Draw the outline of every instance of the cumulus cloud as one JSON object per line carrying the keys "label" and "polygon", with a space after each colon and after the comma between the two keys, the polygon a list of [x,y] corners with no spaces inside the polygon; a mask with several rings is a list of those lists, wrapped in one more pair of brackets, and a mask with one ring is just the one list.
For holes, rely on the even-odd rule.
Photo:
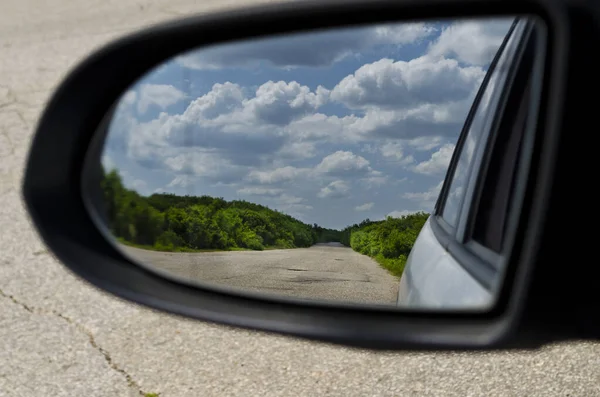
{"label": "cumulus cloud", "polygon": [[342,139],[347,142],[355,143],[362,142],[376,142],[388,139],[399,140],[414,140],[427,137],[434,137],[455,138],[459,134],[475,94],[475,87],[473,94],[467,98],[436,104],[427,103],[405,109],[387,110],[380,108],[367,108],[361,117],[353,114],[344,117],[315,114],[304,117],[289,125],[287,129],[291,135],[301,139],[320,141],[338,142]]}
{"label": "cumulus cloud", "polygon": [[442,145],[443,139],[442,137],[436,136],[430,137],[432,136],[425,136],[421,137],[415,138],[406,142],[412,148],[419,151],[427,151],[432,150]]}
{"label": "cumulus cloud", "polygon": [[[288,136],[298,140],[332,142],[338,142],[342,140],[349,143],[372,142],[381,142],[385,140],[398,140],[415,141],[420,139],[422,144],[429,137],[441,140],[450,138],[455,139],[459,134],[472,101],[470,98],[438,104],[424,104],[411,108],[395,110],[386,110],[379,108],[366,109],[361,117],[354,114],[341,117],[335,115],[331,116],[318,113],[303,117],[289,124],[285,130]],[[431,148],[440,144],[436,142],[429,142]]]}
{"label": "cumulus cloud", "polygon": [[294,166],[286,166],[270,170],[251,170],[247,176],[247,180],[264,184],[272,184],[292,181],[297,178],[306,176],[310,171],[310,169],[293,167]]}
{"label": "cumulus cloud", "polygon": [[148,186],[146,181],[139,179],[135,179],[132,183],[131,185],[134,190],[140,193],[144,193],[142,192],[147,189]]}
{"label": "cumulus cloud", "polygon": [[443,29],[438,39],[430,45],[429,51],[429,55],[440,56],[453,57],[462,62],[475,65],[485,65],[490,63],[507,33],[514,19],[512,18],[504,18],[502,19],[484,19],[460,21],[454,23],[447,28]]}
{"label": "cumulus cloud", "polygon": [[339,150],[323,158],[322,160],[315,168],[317,172],[326,173],[332,175],[344,175],[362,173],[372,171],[368,160],[361,156],[348,151],[343,151]]}
{"label": "cumulus cloud", "polygon": [[[121,97],[117,105],[110,123],[107,138],[105,142],[104,155],[111,153],[126,153],[130,143],[130,134],[139,124],[134,114],[135,104],[138,97],[137,93],[133,90],[129,90]],[[115,165],[113,160],[112,165]]]}
{"label": "cumulus cloud", "polygon": [[280,210],[297,217],[301,219],[305,212],[313,209],[313,206],[307,204],[305,198],[283,193],[274,199],[274,207]]}
{"label": "cumulus cloud", "polygon": [[394,142],[389,142],[385,143],[378,148],[382,156],[385,158],[391,159],[396,162],[400,165],[403,166],[411,164],[414,162],[414,157],[411,155],[405,155],[403,145],[402,143],[396,141]]}
{"label": "cumulus cloud", "polygon": [[388,183],[389,179],[387,176],[383,175],[380,175],[376,176],[370,176],[365,178],[361,178],[360,181],[368,188],[375,188],[383,186]]}
{"label": "cumulus cloud", "polygon": [[119,106],[121,109],[130,107],[134,105],[136,103],[137,99],[137,93],[133,90],[129,90],[123,94],[119,102]]}
{"label": "cumulus cloud", "polygon": [[284,193],[278,197],[277,201],[283,204],[293,205],[298,204],[299,204],[305,201],[305,199],[303,198],[292,195],[289,195]]}
{"label": "cumulus cloud", "polygon": [[256,91],[254,98],[250,99],[244,104],[246,109],[259,120],[266,123],[278,125],[287,125],[295,118],[312,112],[328,101],[329,91],[320,85],[313,94],[307,86],[302,86],[298,83],[294,81],[287,83],[283,81],[274,82],[268,81],[260,86]]}
{"label": "cumulus cloud", "polygon": [[445,174],[448,168],[452,156],[454,152],[455,146],[454,144],[446,144],[437,151],[432,154],[430,159],[426,161],[420,163],[415,166],[413,170],[418,173],[430,175],[439,174]]}
{"label": "cumulus cloud", "polygon": [[444,182],[442,180],[439,184],[435,185],[426,191],[424,192],[408,192],[401,195],[402,198],[405,198],[410,200],[419,202],[421,208],[427,208],[428,211],[432,210],[439,195]]}
{"label": "cumulus cloud", "polygon": [[355,207],[355,210],[358,211],[367,211],[373,208],[374,204],[374,202],[369,202]]}
{"label": "cumulus cloud", "polygon": [[[185,188],[194,187],[198,183],[198,179],[196,177],[188,175],[176,175],[167,185],[167,187],[181,188]],[[159,189],[156,191],[163,191],[163,189]]]}
{"label": "cumulus cloud", "polygon": [[424,192],[408,192],[403,194],[402,197],[413,200],[425,200],[425,201],[437,199],[443,185],[443,181]]}
{"label": "cumulus cloud", "polygon": [[[210,91],[192,101],[182,114],[161,113],[157,118],[141,125],[120,124],[129,131],[136,130],[129,142],[124,138],[120,146],[129,146],[129,154],[141,161],[156,161],[157,156],[164,157],[166,147],[197,147],[216,151],[215,155],[238,165],[254,167],[278,160],[301,160],[316,156],[315,141],[339,142],[341,138],[348,142],[371,142],[375,140],[400,139],[409,141],[408,145],[425,148],[438,145],[438,137],[457,135],[470,105],[471,98],[482,75],[481,69],[474,67],[461,68],[455,61],[443,60],[434,63],[423,57],[407,62],[381,61],[365,65],[344,79],[330,91],[320,85],[313,91],[295,81],[268,81],[261,85],[252,93],[235,83],[227,82],[214,84]],[[339,151],[336,155],[325,159],[317,167],[318,171],[333,173],[370,170],[369,162],[363,157]],[[364,107],[362,115],[327,115],[318,112],[331,99],[352,106]],[[411,155],[404,155],[399,146],[395,147],[381,146],[382,155],[406,165],[414,161]],[[144,92],[164,86],[146,85],[139,92]],[[427,135],[434,139],[427,146],[422,142]],[[135,101],[132,93],[126,102]],[[435,96],[435,87],[443,87]]]}
{"label": "cumulus cloud", "polygon": [[130,135],[129,154],[140,161],[156,160],[156,156],[164,157],[164,147],[175,147],[186,148],[195,147],[214,150],[216,155],[240,165],[257,165],[262,161],[264,156],[272,156],[280,152],[282,156],[307,155],[307,144],[297,143],[284,146],[289,140],[281,127],[304,114],[315,111],[326,99],[326,93],[320,88],[313,92],[294,81],[287,83],[282,81],[276,82],[268,81],[256,89],[254,95],[248,98],[241,86],[229,82],[214,85],[209,92],[192,101],[184,112],[180,114],[161,113],[154,120],[135,126],[135,133]]}
{"label": "cumulus cloud", "polygon": [[216,153],[208,151],[196,151],[181,152],[180,154],[166,155],[161,158],[157,157],[169,170],[177,174],[187,175],[205,178],[213,182],[221,182],[225,183],[239,180],[246,172],[245,167],[240,166],[224,159]]}
{"label": "cumulus cloud", "polygon": [[277,188],[255,187],[243,187],[245,188],[237,189],[237,193],[241,195],[254,196],[254,195],[259,196],[275,196],[280,195],[283,191],[283,189]]}
{"label": "cumulus cloud", "polygon": [[245,95],[240,85],[228,82],[217,83],[212,86],[211,90],[204,95],[192,101],[186,111],[189,118],[193,120],[205,119],[210,120],[214,119],[220,115],[227,114],[242,108],[242,103],[245,98]]}
{"label": "cumulus cloud", "polygon": [[116,165],[114,161],[109,154],[105,151],[104,151],[101,157],[101,164],[105,171],[107,171],[115,169]]}
{"label": "cumulus cloud", "polygon": [[185,67],[196,69],[215,69],[258,66],[265,63],[277,67],[288,68],[301,66],[316,67],[328,66],[343,59],[366,50],[372,50],[375,46],[390,45],[395,47],[417,42],[433,34],[436,30],[430,25],[423,23],[416,23],[412,24],[402,23],[403,24],[383,25],[363,28],[335,29],[323,32],[298,34],[217,46],[194,51],[178,57],[178,62]]}
{"label": "cumulus cloud", "polygon": [[338,141],[343,138],[346,141],[357,141],[363,139],[360,135],[360,130],[356,127],[356,123],[361,119],[358,116],[352,115],[341,117],[334,115],[328,115],[320,113],[313,113],[297,119],[289,124],[285,129],[286,133],[295,140],[310,141]]}
{"label": "cumulus cloud", "polygon": [[185,98],[186,94],[171,85],[161,84],[141,84],[139,88],[139,99],[137,102],[137,111],[142,114],[146,112],[149,106],[155,105],[163,109],[164,109],[176,103]]}
{"label": "cumulus cloud", "polygon": [[456,59],[437,59],[425,56],[407,61],[396,61],[385,58],[369,64],[363,65],[352,74],[340,81],[331,91],[331,99],[342,103],[349,108],[355,108],[374,107],[388,109],[399,109],[417,106],[423,104],[437,104],[471,97],[483,79],[485,72],[479,67],[472,66],[468,67],[460,66]]}
{"label": "cumulus cloud", "polygon": [[[381,172],[373,169],[370,165],[369,161],[364,158],[349,151],[342,151],[340,150],[323,157],[321,161],[313,167],[302,167],[286,166],[269,169],[254,169],[249,172],[246,178],[247,181],[262,184],[278,184],[290,182],[308,181],[310,179],[318,179],[323,180],[341,177],[357,177],[365,179],[374,178],[385,179]],[[344,188],[345,182],[341,183],[334,181],[335,182],[331,189]],[[334,194],[337,190],[329,193],[322,193],[328,196]],[[329,192],[326,187],[322,192]]]}
{"label": "cumulus cloud", "polygon": [[320,198],[343,198],[348,196],[350,188],[347,182],[340,180],[335,180],[326,186],[321,189],[317,195]]}
{"label": "cumulus cloud", "polygon": [[280,148],[275,155],[279,159],[284,160],[295,160],[308,159],[316,156],[317,150],[315,142],[289,141]]}

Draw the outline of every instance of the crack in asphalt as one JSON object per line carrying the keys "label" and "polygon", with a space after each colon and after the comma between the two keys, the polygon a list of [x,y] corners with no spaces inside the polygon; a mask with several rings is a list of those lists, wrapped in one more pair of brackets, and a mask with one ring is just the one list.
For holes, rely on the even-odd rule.
{"label": "crack in asphalt", "polygon": [[8,153],[0,157],[8,157],[14,155],[15,151],[15,146],[7,131],[4,128],[0,127],[0,135],[4,137],[8,144],[9,148]]}
{"label": "crack in asphalt", "polygon": [[98,345],[92,332],[83,325],[55,310],[45,310],[31,306],[19,300],[12,295],[6,293],[0,288],[0,296],[8,299],[15,304],[21,307],[25,310],[33,314],[44,315],[51,315],[60,318],[76,328],[80,332],[86,335],[91,346],[102,355],[109,367],[123,376],[127,382],[128,386],[136,390],[140,396],[146,396],[147,394],[142,390],[140,386],[127,371],[119,367],[113,360],[109,352],[100,346]]}

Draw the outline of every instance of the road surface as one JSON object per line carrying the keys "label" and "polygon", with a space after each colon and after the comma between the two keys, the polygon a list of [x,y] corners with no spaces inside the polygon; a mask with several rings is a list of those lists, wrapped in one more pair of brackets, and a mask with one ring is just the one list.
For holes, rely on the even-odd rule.
{"label": "road surface", "polygon": [[380,353],[349,349],[191,321],[160,313],[125,302],[104,293],[74,277],[48,253],[31,227],[20,198],[19,190],[25,157],[34,126],[51,90],[80,57],[112,38],[147,24],[189,13],[251,2],[227,0],[81,0],[2,0],[0,19],[0,397],[52,396],[57,397],[85,396],[90,397],[140,396],[140,391],[159,393],[161,397],[302,396],[430,396],[465,397],[600,396],[600,344],[574,343],[551,346],[536,352],[444,353]]}
{"label": "road surface", "polygon": [[152,268],[184,280],[211,285],[234,288],[239,290],[306,299],[337,301],[368,304],[394,305],[397,297],[399,279],[381,267],[372,259],[338,243],[317,244],[311,248],[284,249],[260,251],[243,251],[188,253],[175,253],[151,251],[119,245],[127,254],[138,261]]}

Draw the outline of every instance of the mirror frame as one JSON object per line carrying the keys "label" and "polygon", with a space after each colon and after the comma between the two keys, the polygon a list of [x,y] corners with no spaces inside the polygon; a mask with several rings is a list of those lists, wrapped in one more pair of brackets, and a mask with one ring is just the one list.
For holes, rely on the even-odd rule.
{"label": "mirror frame", "polygon": [[[376,349],[470,349],[538,346],[551,338],[508,340],[514,332],[526,303],[526,294],[543,230],[544,209],[549,194],[560,121],[569,23],[561,3],[541,0],[386,0],[354,1],[306,2],[255,7],[205,16],[192,17],[148,28],[111,43],[92,54],[74,69],[54,93],[40,120],[27,162],[23,193],[27,208],[43,240],[66,266],[78,276],[103,290],[130,301],[167,312],[201,320],[357,347]],[[507,277],[495,306],[486,312],[405,311],[394,308],[368,308],[320,302],[297,302],[227,293],[210,288],[186,285],[166,279],[133,263],[113,247],[95,225],[81,193],[94,179],[85,176],[83,168],[89,149],[92,154],[100,148],[116,99],[142,75],[163,61],[191,48],[270,35],[357,25],[475,17],[511,16],[534,14],[545,22],[548,34],[538,131],[544,131],[544,140],[536,143],[536,149],[542,153],[532,170],[536,189],[527,195],[518,231],[523,238],[516,247],[516,259],[507,268]]]}

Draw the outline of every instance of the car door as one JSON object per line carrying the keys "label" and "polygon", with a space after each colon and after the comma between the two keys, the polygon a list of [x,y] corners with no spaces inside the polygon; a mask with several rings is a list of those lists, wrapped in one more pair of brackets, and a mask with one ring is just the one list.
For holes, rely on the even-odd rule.
{"label": "car door", "polygon": [[397,305],[407,307],[448,308],[484,307],[492,303],[495,291],[502,277],[502,266],[506,253],[506,232],[509,212],[519,210],[513,203],[517,182],[517,167],[525,167],[527,162],[522,159],[528,154],[522,149],[526,143],[524,139],[528,115],[532,113],[529,88],[533,77],[535,38],[532,24],[524,20],[515,20],[498,51],[481,86],[464,125],[435,208],[421,231],[409,256],[400,282]]}

